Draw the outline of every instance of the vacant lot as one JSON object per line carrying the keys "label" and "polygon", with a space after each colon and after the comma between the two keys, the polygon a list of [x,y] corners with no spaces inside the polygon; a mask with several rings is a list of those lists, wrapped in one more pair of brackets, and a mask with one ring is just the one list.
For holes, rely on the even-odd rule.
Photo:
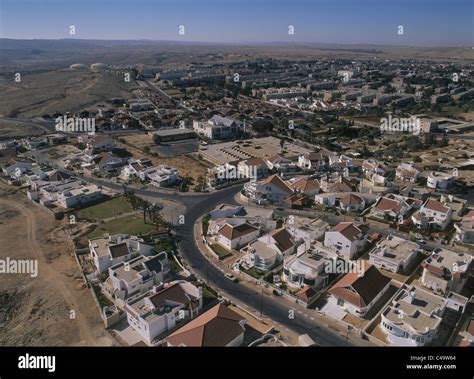
{"label": "vacant lot", "polygon": [[72,255],[70,242],[66,235],[57,227],[61,226],[48,214],[32,204],[21,193],[7,198],[0,187],[0,244],[2,248],[2,259],[36,260],[38,264],[38,277],[33,277],[28,274],[2,274],[0,282],[0,346],[28,346],[111,345],[112,341],[106,334],[97,308],[90,292],[85,286],[79,269]]}
{"label": "vacant lot", "polygon": [[117,218],[99,225],[94,232],[90,233],[88,236],[89,239],[103,236],[105,233],[114,234],[118,234],[120,233],[134,235],[145,234],[157,228],[151,224],[145,224],[143,221],[143,217],[140,213],[139,215],[134,215],[122,217]]}
{"label": "vacant lot", "polygon": [[0,120],[0,135],[5,138],[10,137],[18,137],[18,138],[22,137],[40,135],[45,133],[44,129],[36,125],[30,123],[13,121],[9,120]]}
{"label": "vacant lot", "polygon": [[123,197],[118,197],[113,199],[112,199],[90,207],[84,209],[77,212],[77,215],[81,218],[91,219],[98,220],[102,220],[107,218],[112,217],[125,213],[132,212],[133,209],[129,202]]}

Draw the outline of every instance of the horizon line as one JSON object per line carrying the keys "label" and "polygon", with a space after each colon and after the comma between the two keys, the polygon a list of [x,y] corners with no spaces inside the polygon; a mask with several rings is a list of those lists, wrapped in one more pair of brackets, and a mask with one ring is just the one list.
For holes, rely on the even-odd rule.
{"label": "horizon line", "polygon": [[137,41],[150,42],[161,42],[185,44],[197,44],[220,45],[268,45],[275,44],[292,46],[290,45],[319,45],[346,46],[363,46],[386,47],[397,47],[420,48],[469,48],[474,49],[474,46],[460,44],[456,45],[412,45],[408,44],[402,45],[386,43],[354,42],[328,42],[306,41],[232,41],[199,41],[159,39],[140,38],[136,39],[111,39],[89,38],[22,38],[0,37],[0,40],[23,41],[83,41],[120,42],[133,42]]}

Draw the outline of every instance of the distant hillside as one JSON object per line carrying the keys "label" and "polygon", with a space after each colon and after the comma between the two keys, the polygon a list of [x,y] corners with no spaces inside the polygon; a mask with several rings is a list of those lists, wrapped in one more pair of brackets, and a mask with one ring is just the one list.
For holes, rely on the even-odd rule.
{"label": "distant hillside", "polygon": [[474,60],[474,50],[469,47],[412,47],[368,45],[351,45],[287,43],[249,44],[224,44],[194,43],[170,41],[153,41],[145,40],[115,41],[68,39],[56,40],[24,40],[0,39],[0,65],[4,69],[12,69],[20,66],[27,69],[60,68],[75,63],[90,64],[96,62],[123,65],[142,63],[151,65],[169,61],[189,62],[193,59],[201,57],[205,58],[206,54],[235,54],[237,58],[242,56],[253,57],[265,57],[303,59],[325,56],[356,57],[378,56],[392,59],[399,58]]}

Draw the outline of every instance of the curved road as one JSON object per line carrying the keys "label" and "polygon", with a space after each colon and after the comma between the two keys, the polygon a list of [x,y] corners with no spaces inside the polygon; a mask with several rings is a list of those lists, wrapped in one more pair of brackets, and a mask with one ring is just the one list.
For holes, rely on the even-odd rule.
{"label": "curved road", "polygon": [[[194,225],[196,220],[212,208],[221,203],[235,203],[233,196],[242,188],[238,186],[222,190],[208,195],[206,202],[201,199],[186,208],[185,223],[179,230],[178,235],[179,239],[178,244],[180,254],[190,266],[192,271],[196,273],[202,278],[208,278],[211,285],[228,294],[233,298],[253,309],[260,309],[261,303],[261,294],[243,284],[235,283],[226,278],[222,272],[208,261],[201,253],[194,238]],[[315,321],[308,319],[295,311],[299,306],[295,305],[294,319],[289,319],[289,308],[272,297],[264,296],[262,311],[264,315],[299,334],[309,334],[319,346],[343,346],[351,343],[339,334]]]}
{"label": "curved road", "polygon": [[[298,305],[293,308],[287,308],[284,304],[269,296],[263,296],[258,292],[242,284],[233,282],[226,278],[222,272],[208,261],[201,253],[196,243],[194,235],[194,225],[199,218],[219,204],[224,203],[235,204],[234,196],[241,189],[241,185],[236,185],[231,187],[208,194],[188,195],[156,189],[157,190],[139,189],[133,188],[134,194],[160,199],[168,199],[181,202],[186,208],[185,215],[185,224],[177,228],[178,245],[180,254],[190,266],[192,272],[196,273],[200,278],[208,278],[210,284],[239,302],[244,304],[253,309],[262,309],[263,314],[272,320],[285,326],[289,329],[299,334],[308,334],[319,346],[339,346],[352,345],[351,341],[345,338],[335,331],[314,320],[308,319],[296,312]],[[117,191],[123,191],[122,185],[98,179],[94,179],[78,176],[83,180]],[[78,174],[55,165],[48,159],[39,159],[38,153],[36,159],[76,176]],[[290,309],[295,309],[294,318],[290,320],[289,313]]]}

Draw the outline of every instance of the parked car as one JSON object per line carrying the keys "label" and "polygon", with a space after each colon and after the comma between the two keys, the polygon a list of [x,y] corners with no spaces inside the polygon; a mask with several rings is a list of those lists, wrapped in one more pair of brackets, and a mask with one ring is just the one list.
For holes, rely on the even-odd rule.
{"label": "parked car", "polygon": [[238,279],[231,274],[227,273],[225,275],[226,278],[235,283],[239,282],[238,281]]}

